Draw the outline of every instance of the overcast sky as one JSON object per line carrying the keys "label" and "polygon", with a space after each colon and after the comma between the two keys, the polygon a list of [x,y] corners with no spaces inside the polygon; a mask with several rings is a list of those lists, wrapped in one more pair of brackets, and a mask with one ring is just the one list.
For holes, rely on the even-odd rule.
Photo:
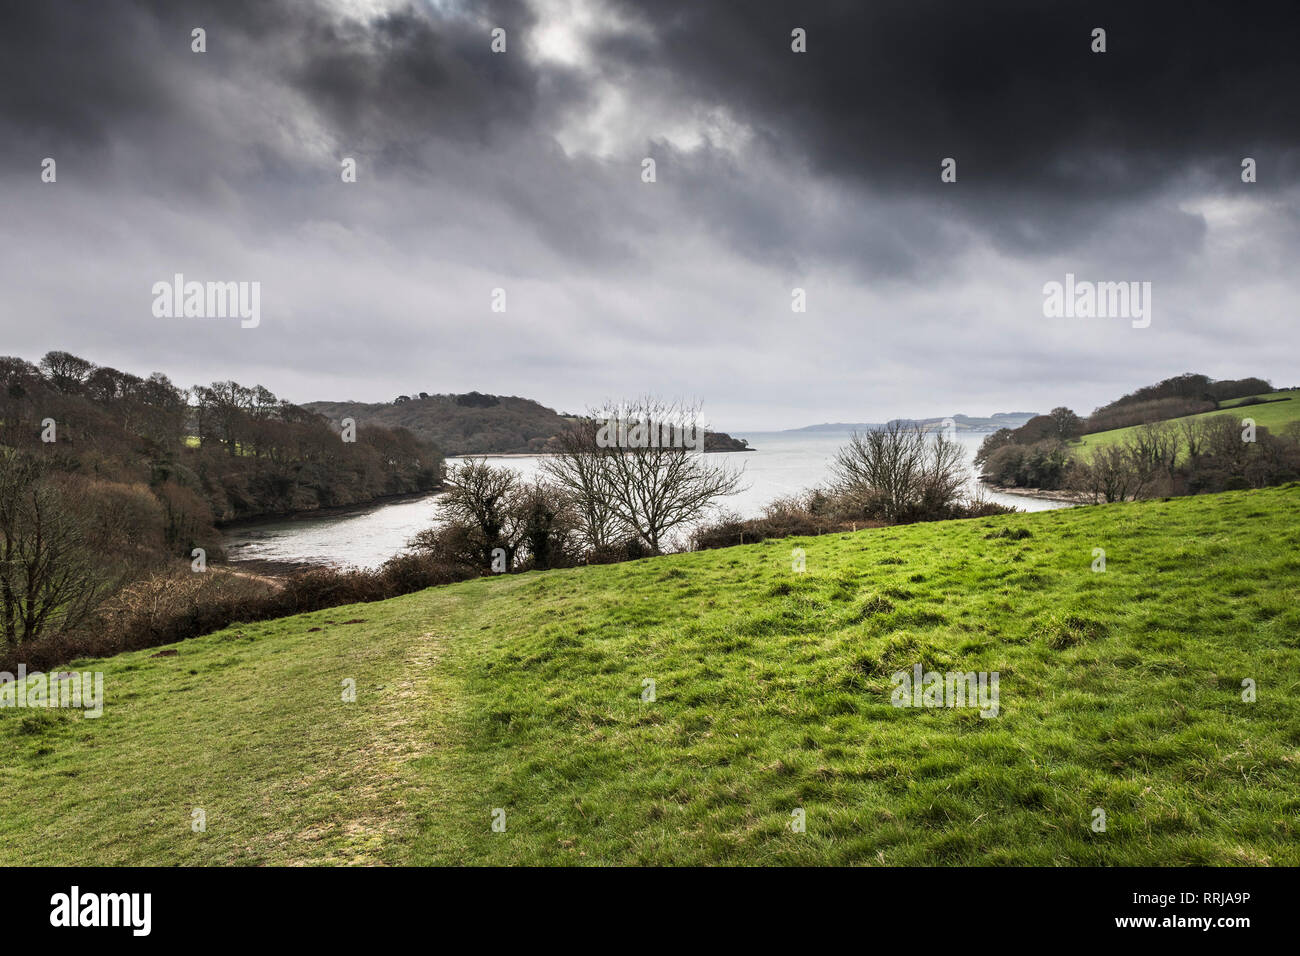
{"label": "overcast sky", "polygon": [[[33,360],[55,348],[139,374],[162,370],[182,385],[228,378],[263,384],[289,400],[388,400],[400,393],[482,391],[527,396],[566,412],[643,392],[700,400],[714,426],[735,431],[835,421],[1073,407],[1082,413],[1133,388],[1185,370],[1298,385],[1297,294],[1300,290],[1300,71],[1295,4],[866,2],[818,3],[586,0],[498,2],[36,0],[8,5],[0,45],[0,349]],[[261,325],[245,330],[236,319],[155,318],[151,286],[180,272],[189,280],[261,282]],[[1045,318],[1043,285],[1069,273],[1086,280],[1152,282],[1151,326],[1137,329],[1125,318]],[[1242,183],[1242,158],[1257,160],[1257,183]],[[57,183],[41,182],[43,158],[57,160]],[[943,158],[956,159],[957,182],[940,182]],[[807,313],[791,312],[793,288],[806,289]],[[191,52],[193,27],[206,30],[206,53]],[[1106,53],[1091,52],[1093,28],[1106,29]],[[356,158],[357,183],[341,179],[343,158]],[[792,29],[806,29],[806,53],[792,52]],[[506,290],[506,313],[491,311],[492,289]],[[492,53],[492,29],[505,29],[506,53]],[[655,159],[657,182],[642,182],[643,158]]]}

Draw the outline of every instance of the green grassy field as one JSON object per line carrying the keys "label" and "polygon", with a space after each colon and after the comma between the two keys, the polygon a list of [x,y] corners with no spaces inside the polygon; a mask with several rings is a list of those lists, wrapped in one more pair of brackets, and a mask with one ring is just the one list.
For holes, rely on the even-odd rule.
{"label": "green grassy field", "polygon": [[[462,863],[481,864],[1300,864],[1300,487],[1291,487],[837,534],[605,566],[471,581],[390,600],[239,627],[176,645],[174,657],[144,651],[75,666],[105,672],[106,709],[97,721],[62,711],[0,709],[0,864]],[[890,675],[918,663],[927,669],[1000,672],[999,717],[983,720],[974,709],[893,708]],[[806,574],[792,571],[792,546],[806,549]],[[356,703],[340,700],[347,678],[356,680]],[[1106,549],[1105,573],[1093,572],[1094,548]],[[1245,678],[1257,682],[1258,700],[1242,701]],[[1092,831],[1094,807],[1106,811],[1106,831]],[[206,812],[206,831],[191,831],[194,809]],[[491,829],[495,809],[504,810],[505,832]],[[642,701],[645,679],[655,681],[655,701]],[[802,808],[807,832],[789,827]]]}
{"label": "green grassy field", "polygon": [[[1224,403],[1224,407],[1218,410],[1169,420],[1176,423],[1194,419],[1203,419],[1216,416],[1232,416],[1237,422],[1246,417],[1253,418],[1257,425],[1266,427],[1272,431],[1280,431],[1291,422],[1300,422],[1300,390],[1287,390],[1254,396],[1268,402],[1264,404],[1236,408],[1244,398]],[[1078,453],[1088,453],[1093,447],[1123,441],[1137,430],[1137,426],[1088,434],[1071,444],[1071,449]]]}

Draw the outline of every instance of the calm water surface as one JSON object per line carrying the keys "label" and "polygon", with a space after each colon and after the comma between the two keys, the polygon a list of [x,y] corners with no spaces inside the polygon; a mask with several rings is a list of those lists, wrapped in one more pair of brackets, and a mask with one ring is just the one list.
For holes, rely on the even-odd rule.
{"label": "calm water surface", "polygon": [[[226,533],[226,547],[231,560],[299,561],[342,566],[374,567],[403,550],[413,534],[437,521],[437,495],[358,509],[347,514],[278,520],[242,525]],[[725,500],[722,506],[745,517],[757,516],[766,502],[828,481],[831,460],[848,438],[847,433],[747,433],[732,433],[749,440],[755,452],[710,455],[710,462],[720,462],[742,470],[745,489]],[[986,497],[1030,512],[1065,507],[1060,502],[987,492]],[[536,456],[490,458],[492,464],[513,468],[526,478],[537,475],[544,458]],[[960,433],[958,437],[970,463],[985,435]]]}

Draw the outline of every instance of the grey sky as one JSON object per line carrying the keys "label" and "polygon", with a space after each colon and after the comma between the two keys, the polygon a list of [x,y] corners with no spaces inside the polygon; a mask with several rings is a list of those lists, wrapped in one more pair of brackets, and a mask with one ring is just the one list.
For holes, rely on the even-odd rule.
{"label": "grey sky", "polygon": [[[15,5],[0,41],[0,352],[34,360],[54,347],[142,375],[160,369],[182,384],[228,378],[264,384],[288,399],[386,400],[403,391],[485,391],[524,395],[565,411],[644,391],[700,399],[715,426],[735,430],[849,420],[1074,406],[1081,413],[1132,388],[1185,370],[1295,384],[1300,198],[1294,11],[1256,3],[1247,15],[1200,5],[893,3],[730,3],[563,0],[490,4],[355,2],[58,2]],[[226,319],[155,319],[150,287],[179,271],[189,279],[260,281],[263,319],[255,330]],[[1070,272],[1084,279],[1153,283],[1152,326],[1135,330],[1126,319],[1045,319],[1041,286]],[[958,182],[940,183],[940,159],[957,158]],[[1243,156],[1258,160],[1258,183],[1240,182]],[[792,287],[807,289],[808,313],[790,312]],[[358,183],[340,181],[341,158],[358,160]],[[1089,52],[1094,26],[1107,28],[1107,53]],[[58,183],[40,182],[43,157],[58,160]],[[792,28],[808,30],[808,53],[790,51]],[[206,29],[208,53],[191,53],[191,28]],[[490,52],[491,28],[507,30],[507,53]],[[489,311],[492,288],[507,290],[507,313]],[[657,160],[657,183],[640,181],[645,156]]]}

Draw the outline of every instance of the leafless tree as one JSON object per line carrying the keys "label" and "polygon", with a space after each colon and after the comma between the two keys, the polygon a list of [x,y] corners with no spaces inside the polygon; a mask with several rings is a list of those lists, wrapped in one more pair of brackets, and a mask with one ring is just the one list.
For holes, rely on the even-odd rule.
{"label": "leafless tree", "polygon": [[542,569],[569,565],[576,560],[577,520],[572,496],[555,484],[543,481],[534,481],[520,486],[514,498],[511,509],[518,531],[517,553],[530,563],[533,569]]}
{"label": "leafless tree", "polygon": [[509,469],[489,466],[484,459],[471,459],[448,470],[446,481],[448,490],[439,503],[447,521],[464,523],[474,529],[483,569],[491,567],[493,550],[500,548],[505,551],[507,569],[513,566],[521,530],[514,506],[521,483],[517,474]]}
{"label": "leafless tree", "polygon": [[886,521],[897,521],[918,483],[924,444],[921,429],[896,422],[892,422],[884,428],[851,435],[848,444],[838,451],[832,467],[832,489],[849,507],[867,514],[876,513]]}
{"label": "leafless tree", "polygon": [[1203,452],[1201,423],[1197,418],[1189,417],[1179,420],[1179,430],[1186,446],[1189,458],[1194,459]]}
{"label": "leafless tree", "polygon": [[1173,485],[1182,444],[1182,436],[1178,428],[1170,423],[1164,422],[1143,425],[1136,428],[1125,444],[1133,466],[1141,477],[1144,486],[1150,483],[1157,474],[1163,475]]}
{"label": "leafless tree", "polygon": [[[440,502],[443,521],[416,534],[410,541],[411,548],[449,563],[469,565],[481,571],[511,572],[527,561],[538,570],[576,563],[577,521],[571,495],[563,487],[544,481],[525,482],[509,468],[492,467],[480,458],[451,468],[447,476],[448,491]],[[494,561],[494,551],[501,550],[504,561]]]}
{"label": "leafless tree", "polygon": [[960,445],[937,432],[928,437],[920,426],[892,421],[883,428],[852,434],[848,444],[839,450],[832,466],[832,490],[850,510],[891,522],[902,521],[914,516],[935,516],[956,502],[967,477]]}
{"label": "leafless tree", "polygon": [[40,369],[52,387],[65,394],[74,394],[81,390],[95,369],[93,363],[65,351],[51,351],[44,356],[40,363]]}
{"label": "leafless tree", "polygon": [[1151,475],[1136,463],[1132,449],[1121,443],[1111,443],[1094,447],[1086,460],[1074,472],[1074,487],[1090,495],[1094,502],[1119,502],[1140,495]]}
{"label": "leafless tree", "polygon": [[1053,430],[1053,436],[1062,441],[1069,441],[1080,436],[1083,432],[1084,422],[1077,414],[1067,407],[1062,406],[1053,409],[1048,414]]}
{"label": "leafless tree", "polygon": [[594,458],[602,472],[596,486],[604,489],[605,500],[616,521],[636,535],[654,553],[661,553],[672,532],[700,518],[726,496],[741,490],[741,474],[728,465],[711,463],[703,451],[704,428],[698,405],[670,402],[648,397],[624,403],[608,403],[592,415],[597,424],[595,435],[599,452]]}
{"label": "leafless tree", "polygon": [[1240,419],[1233,415],[1217,415],[1200,420],[1201,452],[1216,459],[1231,473],[1236,474],[1244,474],[1252,444],[1243,440],[1243,427]]}
{"label": "leafless tree", "polygon": [[603,460],[607,452],[596,442],[601,423],[593,419],[584,418],[570,424],[553,442],[555,452],[543,465],[544,473],[570,496],[577,524],[577,531],[585,546],[594,551],[603,551],[613,544],[620,530],[620,522],[614,511],[609,483],[612,469],[607,468]]}
{"label": "leafless tree", "polygon": [[919,480],[919,495],[918,502],[921,513],[927,516],[940,514],[957,502],[969,477],[964,461],[964,451],[959,443],[946,437],[942,432],[933,432],[922,459]]}
{"label": "leafless tree", "polygon": [[100,595],[100,583],[92,556],[87,553],[73,504],[46,475],[42,463],[10,449],[0,449],[0,620],[6,644],[11,648],[37,637],[53,627],[72,627],[86,618]]}

